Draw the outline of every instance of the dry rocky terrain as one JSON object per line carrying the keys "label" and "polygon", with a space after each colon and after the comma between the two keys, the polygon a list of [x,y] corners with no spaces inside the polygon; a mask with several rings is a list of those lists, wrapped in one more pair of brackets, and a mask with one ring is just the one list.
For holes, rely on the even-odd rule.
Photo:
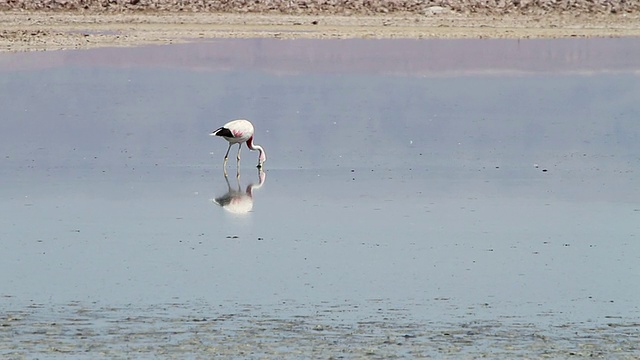
{"label": "dry rocky terrain", "polygon": [[353,1],[325,0],[237,0],[215,1],[193,0],[29,0],[1,0],[0,10],[81,10],[114,12],[131,11],[167,11],[245,13],[317,14],[381,14],[398,13],[428,14],[435,11],[451,11],[459,13],[511,14],[515,13],[520,14],[538,15],[548,13],[631,13],[640,11],[640,2],[632,0],[432,0],[357,0]]}
{"label": "dry rocky terrain", "polygon": [[258,1],[236,0],[220,1],[184,0],[0,0],[0,51],[50,50],[183,42],[201,38],[243,37],[310,38],[523,38],[640,36],[640,1],[620,0],[365,0],[348,1],[328,0],[266,0]]}

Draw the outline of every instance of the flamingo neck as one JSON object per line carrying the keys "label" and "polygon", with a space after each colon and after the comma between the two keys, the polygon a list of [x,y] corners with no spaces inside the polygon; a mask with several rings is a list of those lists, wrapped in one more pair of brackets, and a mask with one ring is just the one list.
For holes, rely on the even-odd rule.
{"label": "flamingo neck", "polygon": [[264,149],[259,145],[253,143],[253,136],[247,140],[247,145],[250,150],[257,150],[259,151],[259,155],[260,163],[261,165],[265,160],[266,162],[266,155]]}

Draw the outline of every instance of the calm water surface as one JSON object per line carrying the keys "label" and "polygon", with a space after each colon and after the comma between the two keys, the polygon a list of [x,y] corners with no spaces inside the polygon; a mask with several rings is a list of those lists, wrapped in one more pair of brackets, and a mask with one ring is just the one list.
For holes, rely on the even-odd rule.
{"label": "calm water surface", "polygon": [[[636,39],[565,40],[424,40],[223,40],[188,45],[0,55],[0,254],[0,310],[7,325],[15,312],[37,317],[29,326],[57,318],[73,318],[79,306],[103,321],[112,315],[106,308],[157,317],[155,306],[171,304],[161,316],[211,316],[216,312],[249,312],[248,322],[233,329],[255,328],[256,313],[275,319],[326,312],[325,326],[392,319],[408,327],[434,323],[457,324],[484,321],[518,322],[544,329],[568,324],[619,325],[625,330],[611,338],[638,339],[640,316],[640,178],[640,42]],[[251,118],[257,129],[255,142],[265,147],[268,157],[264,174],[256,171],[257,154],[244,149],[238,180],[233,156],[225,179],[221,163],[228,144],[207,134],[233,118]],[[232,197],[243,205],[222,207]],[[638,355],[638,347],[630,346],[624,354]],[[526,327],[512,331],[530,334]]]}

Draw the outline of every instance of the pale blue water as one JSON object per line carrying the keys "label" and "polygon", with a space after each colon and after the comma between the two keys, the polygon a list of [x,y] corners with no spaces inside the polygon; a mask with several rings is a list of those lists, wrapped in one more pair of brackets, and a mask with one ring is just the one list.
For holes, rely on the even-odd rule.
{"label": "pale blue water", "polygon": [[[0,55],[0,254],[0,308],[8,312],[34,303],[52,307],[73,302],[98,306],[188,304],[247,304],[258,308],[294,302],[294,309],[312,309],[319,304],[354,304],[366,316],[397,307],[411,320],[445,322],[510,319],[546,326],[578,322],[639,321],[640,191],[637,185],[640,166],[640,59],[627,56],[640,45],[636,39],[596,39],[568,41],[334,41],[224,40],[193,45]],[[254,191],[250,213],[233,214],[212,202],[229,191],[221,169],[226,142],[207,133],[233,118],[251,118],[257,129],[255,142],[265,147],[268,157],[263,185]],[[257,154],[244,149],[239,187],[233,157],[229,162],[229,184],[243,193],[249,183],[258,184]],[[488,44],[492,57],[471,61],[479,45]]]}

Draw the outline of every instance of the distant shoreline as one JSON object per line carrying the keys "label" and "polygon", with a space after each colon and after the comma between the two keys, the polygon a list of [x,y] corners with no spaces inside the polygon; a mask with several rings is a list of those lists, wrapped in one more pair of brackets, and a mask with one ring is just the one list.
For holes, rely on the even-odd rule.
{"label": "distant shoreline", "polygon": [[40,10],[106,12],[114,13],[133,12],[180,12],[184,13],[195,12],[236,13],[306,15],[324,16],[339,15],[379,15],[402,14],[427,15],[447,13],[497,15],[545,15],[550,14],[559,15],[563,14],[588,16],[594,14],[625,14],[640,13],[640,1],[580,0],[563,1],[549,0],[513,0],[509,1],[493,0],[480,1],[476,0],[356,0],[265,0],[261,1],[249,0],[219,1],[185,0],[120,0],[98,1],[76,0],[22,0],[0,2],[0,11],[29,11]]}
{"label": "distant shoreline", "polygon": [[[209,38],[467,38],[560,38],[583,37],[640,37],[640,11],[609,13],[576,13],[516,14],[499,15],[457,12],[439,7],[431,7],[431,12],[422,14],[403,12],[369,15],[346,15],[310,14],[296,15],[277,13],[227,13],[188,11],[130,11],[125,8],[123,12],[84,10],[13,10],[0,12],[0,52],[60,50],[180,43]],[[50,0],[56,3],[61,0]]]}

